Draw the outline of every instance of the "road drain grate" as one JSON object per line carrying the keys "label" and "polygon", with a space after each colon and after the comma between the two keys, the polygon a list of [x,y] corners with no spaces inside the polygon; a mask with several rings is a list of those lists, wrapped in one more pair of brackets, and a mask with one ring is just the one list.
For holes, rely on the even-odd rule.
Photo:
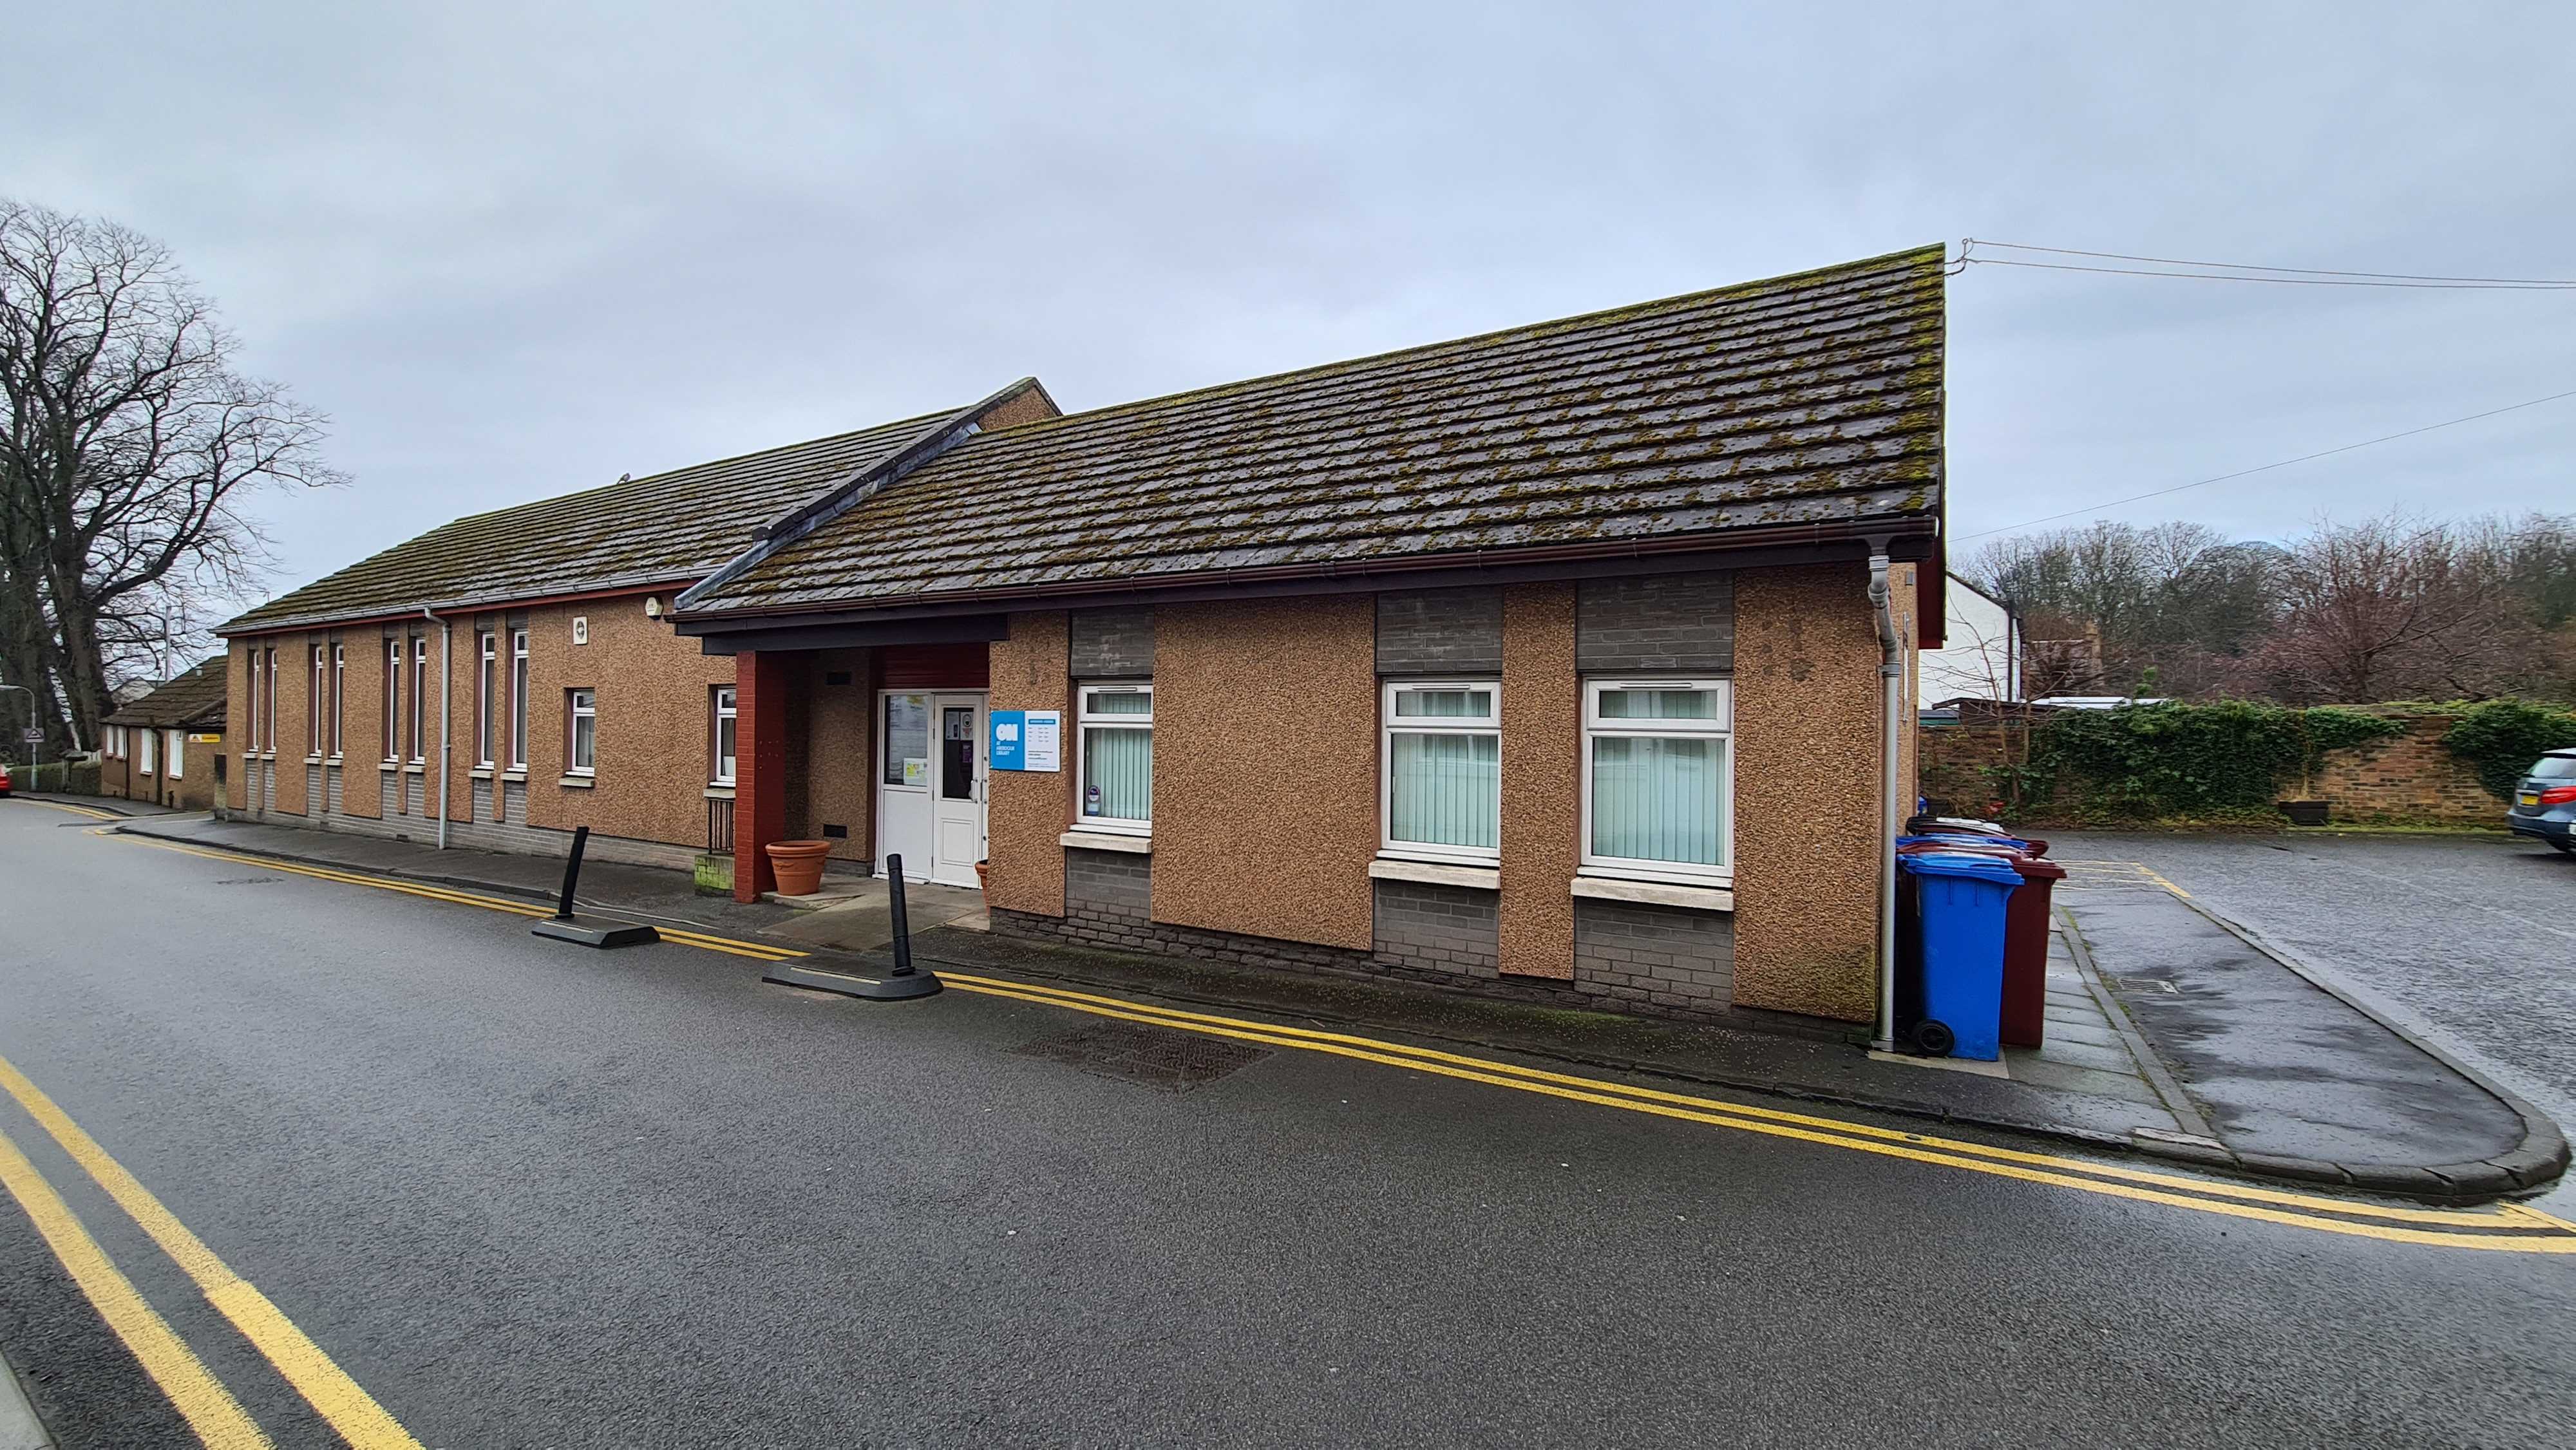
{"label": "road drain grate", "polygon": [[263,884],[277,882],[283,878],[268,876],[256,876],[244,878],[226,878],[218,879],[212,884],[221,885]]}
{"label": "road drain grate", "polygon": [[1271,1055],[1270,1050],[1202,1035],[1134,1024],[1112,1023],[1089,1027],[1022,1046],[1017,1052],[1081,1068],[1087,1072],[1177,1093],[1217,1080]]}

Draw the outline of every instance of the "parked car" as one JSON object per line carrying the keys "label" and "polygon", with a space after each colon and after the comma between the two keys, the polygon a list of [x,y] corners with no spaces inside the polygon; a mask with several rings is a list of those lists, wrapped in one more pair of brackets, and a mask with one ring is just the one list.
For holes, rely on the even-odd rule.
{"label": "parked car", "polygon": [[2562,852],[2576,853],[2576,748],[2550,752],[2536,761],[2519,784],[2507,818],[2513,833],[2538,837]]}
{"label": "parked car", "polygon": [[13,779],[8,765],[4,762],[0,762],[0,798],[6,798],[10,796],[13,788]]}

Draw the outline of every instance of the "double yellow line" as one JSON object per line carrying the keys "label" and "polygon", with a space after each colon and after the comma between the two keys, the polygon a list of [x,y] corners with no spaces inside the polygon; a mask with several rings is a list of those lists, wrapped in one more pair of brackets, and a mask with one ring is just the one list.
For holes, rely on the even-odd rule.
{"label": "double yellow line", "polygon": [[[2511,1202],[2473,1209],[2438,1209],[2354,1201],[1996,1146],[1571,1075],[1400,1043],[1176,1009],[1049,986],[942,969],[942,982],[965,991],[1268,1046],[1317,1053],[1549,1097],[2084,1192],[2315,1231],[2437,1247],[2545,1254],[2576,1254],[2576,1225]],[[495,897],[123,835],[120,839],[220,860],[528,916],[545,916],[545,910]],[[666,941],[769,962],[806,956],[792,949],[663,926]]]}
{"label": "double yellow line", "polygon": [[[208,1302],[238,1329],[332,1428],[355,1450],[421,1450],[418,1442],[256,1287],[233,1271],[22,1072],[0,1057],[0,1085],[197,1285]],[[266,1450],[272,1442],[234,1397],[121,1272],[61,1197],[4,1131],[0,1131],[0,1177],[76,1283],[209,1450]]]}
{"label": "double yellow line", "polygon": [[2390,1241],[2535,1253],[2576,1253],[2576,1225],[2512,1203],[2465,1211],[2349,1201],[1975,1143],[1567,1074],[1377,1039],[1191,1012],[1060,988],[941,970],[940,979],[952,988],[1279,1048],[1314,1052],[1513,1090],[1906,1160],[2235,1217]]}

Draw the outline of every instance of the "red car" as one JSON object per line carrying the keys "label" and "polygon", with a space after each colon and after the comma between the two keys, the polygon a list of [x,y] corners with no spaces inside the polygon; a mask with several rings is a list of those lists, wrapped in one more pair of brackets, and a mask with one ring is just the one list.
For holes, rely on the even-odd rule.
{"label": "red car", "polygon": [[10,796],[13,784],[11,773],[5,762],[0,762],[0,798],[6,798]]}

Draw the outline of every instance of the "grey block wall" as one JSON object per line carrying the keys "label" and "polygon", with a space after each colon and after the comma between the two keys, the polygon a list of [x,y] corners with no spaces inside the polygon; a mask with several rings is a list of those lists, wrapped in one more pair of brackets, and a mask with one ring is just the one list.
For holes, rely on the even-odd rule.
{"label": "grey block wall", "polygon": [[401,815],[400,777],[398,772],[379,770],[379,819],[390,819]]}
{"label": "grey block wall", "polygon": [[1492,587],[1466,589],[1380,593],[1376,597],[1376,638],[1377,672],[1385,676],[1496,675],[1502,666],[1501,591]]}
{"label": "grey block wall", "polygon": [[344,812],[344,793],[343,766],[327,766],[326,775],[325,809],[328,814],[338,815]]}
{"label": "grey block wall", "polygon": [[325,768],[319,762],[305,764],[306,782],[305,800],[307,813],[327,813],[327,787],[325,781]]}
{"label": "grey block wall", "polygon": [[1499,934],[1498,892],[1470,888],[1395,880],[1374,880],[1374,951],[1383,961],[1424,971],[1490,979],[1498,976]]}
{"label": "grey block wall", "polygon": [[1148,918],[1150,906],[1150,855],[1068,848],[1066,855],[1066,897],[1068,920],[1098,919],[1104,924],[1144,923]]}
{"label": "grey block wall", "polygon": [[1641,903],[1578,899],[1575,904],[1575,963],[1577,987],[1620,1004],[1681,1008],[1722,1008],[1731,1004],[1733,937],[1732,915]]}
{"label": "grey block wall", "polygon": [[1732,575],[1724,571],[1585,580],[1578,591],[1577,668],[1584,673],[1651,673],[1728,674],[1732,671],[1734,634]]}
{"label": "grey block wall", "polygon": [[1154,616],[1150,605],[1130,608],[1074,611],[1069,620],[1069,670],[1076,679],[1150,678],[1154,663]]}

